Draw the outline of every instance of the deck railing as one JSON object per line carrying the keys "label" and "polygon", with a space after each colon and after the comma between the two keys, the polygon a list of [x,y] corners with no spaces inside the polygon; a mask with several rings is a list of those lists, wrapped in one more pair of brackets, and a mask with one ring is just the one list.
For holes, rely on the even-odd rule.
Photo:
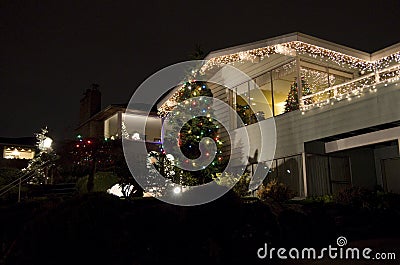
{"label": "deck railing", "polygon": [[[336,101],[339,101],[343,99],[351,100],[354,97],[360,97],[366,92],[377,92],[377,86],[382,84],[382,85],[386,86],[390,83],[397,83],[400,79],[400,64],[398,64],[393,66],[367,74],[355,79],[350,80],[341,84],[336,85],[314,93],[309,95],[303,96],[301,102],[303,103],[301,109],[304,110],[308,110],[315,107],[320,107],[328,104],[332,104]],[[310,98],[313,100],[305,100]]]}

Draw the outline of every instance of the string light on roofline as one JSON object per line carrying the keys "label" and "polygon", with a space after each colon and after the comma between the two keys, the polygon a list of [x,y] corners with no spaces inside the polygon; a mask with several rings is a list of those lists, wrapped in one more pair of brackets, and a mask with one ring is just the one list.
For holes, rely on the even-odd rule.
{"label": "string light on roofline", "polygon": [[[299,41],[293,41],[285,43],[263,47],[221,56],[210,58],[199,71],[202,74],[215,67],[219,67],[228,64],[232,64],[236,62],[244,62],[249,61],[253,62],[267,58],[271,55],[276,54],[282,54],[290,56],[301,55],[307,54],[311,57],[316,58],[320,57],[320,60],[330,61],[342,67],[347,66],[352,69],[357,69],[362,73],[379,71],[384,69],[389,66],[393,62],[400,63],[400,51],[374,61],[369,61],[314,45]],[[366,79],[364,84],[344,86],[340,88],[337,94],[334,97],[328,96],[339,101],[350,92],[361,87],[369,87],[373,81]],[[158,109],[158,114],[164,118],[176,105],[176,99],[179,94],[179,90]],[[399,81],[399,69],[397,72],[380,74],[379,79],[385,79],[389,82]],[[316,106],[322,106],[325,104],[318,101],[327,98],[323,94],[318,92],[316,99],[317,103],[312,103],[302,109],[306,110]],[[184,89],[185,84],[180,87],[180,90]]]}

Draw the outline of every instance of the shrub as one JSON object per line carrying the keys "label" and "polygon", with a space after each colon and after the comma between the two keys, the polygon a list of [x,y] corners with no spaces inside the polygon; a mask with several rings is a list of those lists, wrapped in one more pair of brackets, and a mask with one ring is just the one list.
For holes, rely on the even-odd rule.
{"label": "shrub", "polygon": [[[107,190],[113,186],[118,183],[118,179],[116,175],[110,172],[98,172],[95,174],[94,181],[94,186],[93,191],[96,192],[106,192]],[[79,192],[80,193],[86,193],[87,191],[87,184],[88,176],[84,176],[86,177],[83,177],[78,180],[76,185]]]}
{"label": "shrub", "polygon": [[243,197],[248,196],[250,195],[249,186],[251,178],[250,178],[248,173],[246,173],[240,177],[238,181],[233,188],[233,190],[238,196]]}
{"label": "shrub", "polygon": [[351,188],[346,188],[336,193],[333,198],[335,202],[341,204],[350,206],[358,208],[375,208],[377,203],[377,197],[375,193],[360,187],[349,187]]}
{"label": "shrub", "polygon": [[249,187],[250,181],[249,173],[245,173],[242,175],[236,174],[238,175],[234,175],[231,173],[225,173],[225,175],[219,174],[215,174],[217,175],[213,178],[216,183],[223,186],[230,187],[234,184],[232,188],[232,190],[236,195],[240,197],[244,197],[250,195]]}
{"label": "shrub", "polygon": [[21,170],[14,168],[0,168],[0,186],[9,184],[9,183],[18,178],[20,173],[21,173]]}
{"label": "shrub", "polygon": [[334,202],[334,198],[333,195],[325,195],[321,196],[316,196],[308,198],[305,200],[308,202],[315,203],[313,202],[320,203],[330,203]]}
{"label": "shrub", "polygon": [[275,201],[279,202],[283,202],[288,200],[294,197],[294,193],[290,190],[288,186],[283,183],[278,182],[276,179],[272,179],[270,182],[265,185],[263,184],[259,189],[257,193],[257,196],[262,200],[266,200],[269,198],[274,200]]}

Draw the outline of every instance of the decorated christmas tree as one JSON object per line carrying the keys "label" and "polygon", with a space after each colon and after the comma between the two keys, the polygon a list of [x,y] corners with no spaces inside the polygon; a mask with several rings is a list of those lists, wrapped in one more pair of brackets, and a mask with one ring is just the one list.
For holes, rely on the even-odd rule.
{"label": "decorated christmas tree", "polygon": [[257,122],[257,118],[256,114],[254,114],[252,110],[248,104],[244,105],[238,104],[236,106],[236,111],[239,117],[242,121],[244,125],[249,125]]}
{"label": "decorated christmas tree", "polygon": [[[213,119],[212,101],[206,97],[213,97],[212,92],[205,82],[195,81],[191,81],[183,84],[179,90],[175,99],[178,104],[175,106],[174,113],[187,113],[188,108],[191,116],[189,120],[183,115],[177,115],[172,119],[168,120],[170,128],[175,128],[168,134],[164,136],[164,146],[168,145],[174,148],[180,148],[181,151],[188,159],[184,161],[175,161],[176,173],[173,179],[178,179],[181,184],[191,185],[207,183],[212,180],[212,175],[223,171],[224,165],[224,160],[222,156],[222,142],[220,138],[219,132],[221,125]],[[215,158],[207,167],[194,171],[190,171],[182,170],[180,163],[189,163],[189,159],[197,159],[201,154],[199,147],[200,140],[205,137],[208,137],[213,139],[217,147]],[[207,153],[204,155],[212,155]]]}
{"label": "decorated christmas tree", "polygon": [[[286,100],[285,109],[285,113],[293,111],[299,109],[299,99],[297,83],[296,77],[294,81],[291,85],[291,87],[288,96]],[[301,81],[302,91],[302,95],[304,96],[312,94],[312,92],[308,84],[302,76]],[[312,98],[308,98],[303,100],[304,104],[307,104],[312,103]]]}

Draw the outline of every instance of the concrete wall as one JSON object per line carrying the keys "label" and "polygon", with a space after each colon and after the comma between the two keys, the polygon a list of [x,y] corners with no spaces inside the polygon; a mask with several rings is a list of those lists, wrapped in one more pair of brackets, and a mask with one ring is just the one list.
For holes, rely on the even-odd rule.
{"label": "concrete wall", "polygon": [[384,190],[388,192],[400,193],[400,179],[399,175],[400,163],[400,158],[391,158],[389,159],[383,160],[382,166],[385,168],[383,169],[384,175]]}
{"label": "concrete wall", "polygon": [[370,147],[366,147],[362,148],[358,148],[341,152],[335,153],[335,155],[343,156],[347,156],[350,158],[352,179],[352,185],[357,187],[361,187],[372,190],[376,188],[377,183],[375,165],[374,149]]}
{"label": "concrete wall", "polygon": [[395,145],[391,146],[385,146],[374,149],[375,162],[375,166],[377,181],[377,185],[380,185],[381,187],[385,186],[383,184],[383,177],[381,161],[383,159],[393,158],[399,156],[399,149],[398,145]]}

